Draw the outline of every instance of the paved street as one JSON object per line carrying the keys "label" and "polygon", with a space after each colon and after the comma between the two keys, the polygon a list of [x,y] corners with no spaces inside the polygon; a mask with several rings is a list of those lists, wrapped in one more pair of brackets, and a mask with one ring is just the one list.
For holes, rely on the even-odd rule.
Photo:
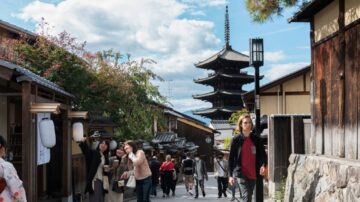
{"label": "paved street", "polygon": [[[185,187],[183,183],[178,184],[175,192],[176,192],[175,196],[171,196],[166,198],[162,198],[162,191],[159,187],[158,189],[158,196],[156,197],[151,196],[151,201],[154,202],[163,201],[161,202],[167,201],[178,202],[186,200],[187,201],[224,201],[229,202],[231,198],[231,194],[228,190],[228,196],[227,198],[221,197],[223,198],[218,199],[217,183],[214,177],[213,173],[209,173],[209,180],[205,182],[205,187],[206,197],[202,197],[202,195],[199,195],[199,198],[195,199],[192,195],[191,197],[188,193],[186,193]],[[269,202],[272,201],[268,199],[264,199],[264,202]],[[137,202],[135,201],[137,200],[133,199],[128,201],[132,202]],[[236,193],[236,197],[240,196],[239,195],[238,190]],[[235,202],[239,201],[235,200]]]}

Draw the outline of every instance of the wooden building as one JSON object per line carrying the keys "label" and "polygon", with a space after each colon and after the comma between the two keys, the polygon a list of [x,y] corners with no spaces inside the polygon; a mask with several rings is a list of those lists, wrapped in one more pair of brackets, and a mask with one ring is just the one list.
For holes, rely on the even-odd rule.
{"label": "wooden building", "polygon": [[360,131],[358,131],[359,123],[360,107],[359,103],[360,95],[360,75],[359,71],[360,67],[360,1],[356,0],[332,0],[326,1],[314,0],[291,18],[290,22],[309,22],[311,29],[311,67],[312,89],[311,93],[312,121],[313,134],[316,141],[315,153],[320,154],[337,156],[352,159],[358,159],[360,155],[359,144],[360,146]]}
{"label": "wooden building", "polygon": [[[27,195],[28,201],[40,201],[48,196],[59,199],[70,200],[72,192],[71,187],[71,142],[70,121],[68,117],[71,112],[71,106],[70,102],[75,97],[55,84],[21,67],[0,59],[0,124],[1,134],[5,136],[13,153],[14,157],[12,162],[17,170],[20,177],[23,180]],[[42,146],[39,137],[39,122],[44,114],[54,121],[56,136],[56,145],[52,148],[48,150]]]}
{"label": "wooden building", "polygon": [[310,22],[311,60],[311,83],[310,88],[311,116],[310,154],[305,155],[293,153],[289,159],[287,186],[285,192],[285,201],[360,201],[359,191],[360,155],[360,133],[359,129],[360,101],[360,50],[360,0],[313,0],[307,4],[291,18],[289,22]]}
{"label": "wooden building", "polygon": [[[310,114],[310,65],[305,67],[291,73],[280,78],[270,82],[260,87],[260,111],[263,115],[282,114]],[[254,111],[254,91],[250,91],[243,94],[243,99],[246,106],[249,111]]]}
{"label": "wooden building", "polygon": [[209,127],[204,123],[185,114],[179,112],[171,108],[165,106],[161,106],[164,108],[164,113],[166,117],[168,124],[167,131],[171,131],[176,133],[179,138],[184,137],[187,142],[192,142],[198,146],[197,153],[204,159],[207,164],[208,170],[213,171],[213,155],[214,135],[217,131]]}
{"label": "wooden building", "polygon": [[213,92],[205,93],[206,94],[193,95],[193,98],[203,100],[212,103],[212,107],[211,108],[195,110],[193,113],[199,115],[207,117],[214,120],[227,120],[231,115],[231,114],[244,108],[244,106],[241,95],[246,92],[242,88],[243,85],[254,82],[254,76],[247,74],[248,73],[240,70],[249,66],[249,57],[232,49],[229,42],[230,39],[228,10],[226,6],[225,25],[225,45],[222,50],[205,60],[200,62],[195,65],[198,68],[215,71],[205,78],[195,79],[194,82],[199,84],[206,85],[213,87]]}

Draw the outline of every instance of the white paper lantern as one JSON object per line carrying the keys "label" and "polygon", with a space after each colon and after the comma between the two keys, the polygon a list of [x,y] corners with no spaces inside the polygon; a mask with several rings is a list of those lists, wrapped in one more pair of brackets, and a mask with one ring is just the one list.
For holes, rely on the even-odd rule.
{"label": "white paper lantern", "polygon": [[75,142],[79,142],[83,140],[84,133],[83,124],[80,122],[75,122],[72,127],[73,137],[73,138]]}
{"label": "white paper lantern", "polygon": [[99,141],[97,140],[95,141],[93,141],[91,147],[94,151],[98,146],[99,144]]}
{"label": "white paper lantern", "polygon": [[42,144],[46,147],[51,148],[56,145],[56,137],[54,124],[52,120],[50,119],[42,119],[39,124],[39,128],[40,136]]}
{"label": "white paper lantern", "polygon": [[109,146],[109,150],[115,150],[117,147],[117,142],[115,140],[111,140],[113,141],[110,141]]}

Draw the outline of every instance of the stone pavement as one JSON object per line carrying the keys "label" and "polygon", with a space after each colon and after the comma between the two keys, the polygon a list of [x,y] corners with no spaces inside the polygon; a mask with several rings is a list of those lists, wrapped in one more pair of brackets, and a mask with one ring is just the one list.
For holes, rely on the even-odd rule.
{"label": "stone pavement", "polygon": [[[205,182],[205,187],[206,197],[203,197],[202,194],[196,199],[192,196],[191,196],[187,193],[186,192],[185,187],[183,183],[179,183],[176,188],[175,195],[176,196],[172,196],[164,198],[162,196],[162,191],[159,187],[157,197],[155,197],[151,196],[151,202],[163,202],[167,201],[176,202],[183,202],[184,200],[189,201],[220,201],[218,202],[224,201],[229,202],[231,198],[231,194],[228,190],[227,198],[221,197],[223,198],[217,199],[218,196],[217,183],[214,177],[213,173],[209,173],[209,180]],[[133,199],[132,200],[128,200],[128,201],[133,202],[137,202],[135,201],[137,200]],[[239,196],[238,190],[235,197]],[[235,202],[237,201],[239,200],[235,200]],[[265,202],[268,200],[264,200]],[[194,189],[193,192],[194,194]]]}

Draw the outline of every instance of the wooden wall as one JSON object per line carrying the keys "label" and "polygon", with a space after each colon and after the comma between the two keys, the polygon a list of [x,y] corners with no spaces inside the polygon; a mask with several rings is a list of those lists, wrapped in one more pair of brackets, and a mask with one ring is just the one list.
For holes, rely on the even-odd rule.
{"label": "wooden wall", "polygon": [[[198,150],[197,151],[200,156],[204,155],[206,156],[204,160],[205,160],[207,167],[208,171],[213,171],[213,151],[214,137],[213,133],[209,133],[205,131],[187,124],[179,121],[177,123],[177,128],[175,131],[178,135],[178,137],[185,137],[187,141],[192,142],[199,146]],[[212,143],[206,143],[205,140],[207,136],[210,136],[212,141],[210,142]]]}
{"label": "wooden wall", "polygon": [[316,147],[315,149],[317,154],[322,154],[343,157],[350,159],[359,159],[359,147],[360,141],[358,127],[359,129],[360,101],[360,76],[359,72],[360,64],[360,23],[358,22],[340,32],[335,36],[313,47],[313,72],[314,92],[313,90],[314,101],[313,105],[314,109],[314,117],[313,121],[314,127]]}

